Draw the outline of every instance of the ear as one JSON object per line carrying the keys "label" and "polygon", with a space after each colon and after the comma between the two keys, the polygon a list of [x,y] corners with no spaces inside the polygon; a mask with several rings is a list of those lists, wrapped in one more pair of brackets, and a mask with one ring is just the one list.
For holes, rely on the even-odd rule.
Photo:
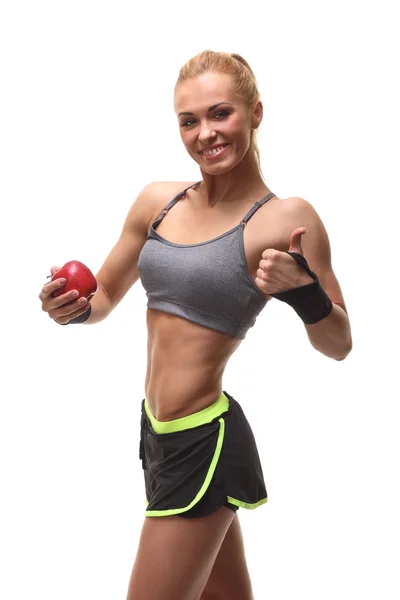
{"label": "ear", "polygon": [[253,110],[251,120],[251,125],[253,129],[258,129],[262,121],[263,115],[263,106],[261,101],[258,101],[254,109]]}

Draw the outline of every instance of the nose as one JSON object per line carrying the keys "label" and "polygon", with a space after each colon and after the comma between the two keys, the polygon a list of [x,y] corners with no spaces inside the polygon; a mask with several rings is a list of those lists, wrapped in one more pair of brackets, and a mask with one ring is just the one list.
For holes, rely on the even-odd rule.
{"label": "nose", "polygon": [[217,135],[210,124],[207,121],[201,125],[199,136],[199,141],[205,144],[210,142],[210,140],[214,139]]}

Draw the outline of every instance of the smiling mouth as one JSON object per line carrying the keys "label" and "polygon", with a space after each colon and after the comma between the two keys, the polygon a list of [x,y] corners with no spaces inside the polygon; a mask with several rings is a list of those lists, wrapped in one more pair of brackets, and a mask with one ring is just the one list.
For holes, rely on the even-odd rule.
{"label": "smiling mouth", "polygon": [[206,157],[208,158],[212,158],[217,156],[220,155],[229,144],[222,144],[219,146],[211,150],[205,150],[200,152],[201,155]]}

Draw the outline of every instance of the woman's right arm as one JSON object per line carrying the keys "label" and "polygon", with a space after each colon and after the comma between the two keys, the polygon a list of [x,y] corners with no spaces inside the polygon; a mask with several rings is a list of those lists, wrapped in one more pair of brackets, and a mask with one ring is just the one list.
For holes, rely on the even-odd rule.
{"label": "woman's right arm", "polygon": [[[90,301],[91,313],[85,323],[91,324],[101,321],[106,318],[122,299],[135,282],[139,279],[137,265],[140,252],[145,242],[148,230],[154,211],[155,204],[160,193],[160,183],[149,183],[140,193],[134,202],[127,216],[120,236],[96,276],[98,287]],[[65,305],[72,299],[71,292],[52,298],[52,292],[60,287],[58,280],[54,279],[43,287],[39,297],[42,301],[42,308],[49,316],[60,324],[66,324],[72,319],[88,311],[89,305],[85,297],[83,305],[79,305],[79,298],[72,304]],[[54,267],[52,274],[57,271]]]}

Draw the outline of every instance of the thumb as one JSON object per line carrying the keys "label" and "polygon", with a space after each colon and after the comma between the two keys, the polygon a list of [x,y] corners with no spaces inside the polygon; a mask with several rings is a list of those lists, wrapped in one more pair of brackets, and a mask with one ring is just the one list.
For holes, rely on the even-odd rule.
{"label": "thumb", "polygon": [[305,227],[297,227],[292,233],[290,239],[289,252],[294,252],[303,255],[303,251],[301,245],[301,236],[309,232],[308,231]]}
{"label": "thumb", "polygon": [[50,275],[46,276],[49,278],[50,278],[61,268],[57,266],[52,266],[50,270]]}

